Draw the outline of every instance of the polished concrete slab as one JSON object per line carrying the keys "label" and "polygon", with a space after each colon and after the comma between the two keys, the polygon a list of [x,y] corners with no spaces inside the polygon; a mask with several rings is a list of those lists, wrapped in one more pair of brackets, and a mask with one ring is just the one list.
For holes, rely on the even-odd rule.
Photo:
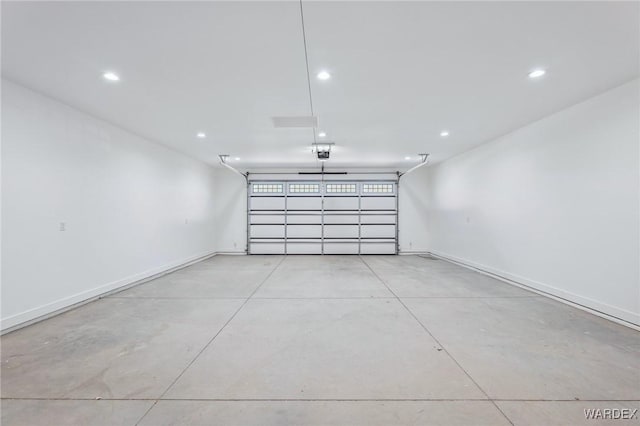
{"label": "polished concrete slab", "polygon": [[444,261],[428,260],[418,256],[396,256],[392,257],[374,256],[367,256],[363,258],[375,272],[378,277],[383,280],[396,296],[401,297],[504,297],[536,297],[536,294]]}
{"label": "polished concrete slab", "polygon": [[396,299],[291,300],[271,300],[251,300],[217,338],[215,344],[209,346],[168,392],[167,398],[212,399],[224,398],[243,399],[292,399],[301,398],[324,399],[449,399],[453,398],[486,399],[485,395],[424,330]]}
{"label": "polished concrete slab", "polygon": [[222,257],[213,257],[188,267],[125,291],[118,293],[118,297],[157,297],[178,298],[182,297],[199,298],[248,298],[282,259],[282,256],[227,256],[221,261]]}
{"label": "polished concrete slab", "polygon": [[127,426],[135,424],[153,405],[153,401],[127,400],[11,400],[2,399],[1,404],[1,411],[0,424],[18,426],[54,426],[66,425],[109,426]]}
{"label": "polished concrete slab", "polygon": [[256,293],[254,297],[259,298],[336,298],[359,297],[367,298],[372,297],[393,297],[393,295],[386,287],[357,256],[343,256],[335,255],[317,256],[302,255],[298,256],[288,256]]}
{"label": "polished concrete slab", "polygon": [[290,425],[329,426],[358,425],[367,426],[422,425],[462,426],[475,425],[498,426],[510,424],[506,418],[488,401],[311,401],[160,401],[139,425],[144,426],[169,426],[218,424],[223,425],[249,425],[272,426]]}
{"label": "polished concrete slab", "polygon": [[77,424],[206,425],[219,424],[374,425],[427,424],[606,424],[607,420],[585,420],[584,409],[638,409],[640,398],[640,333],[557,302],[447,262],[414,256],[218,256],[1,337],[2,425]]}
{"label": "polished concrete slab", "polygon": [[243,300],[145,299],[106,298],[2,337],[2,380],[1,398],[158,398],[219,330],[240,306]]}
{"label": "polished concrete slab", "polygon": [[601,318],[576,309],[568,309],[559,302],[545,298],[483,298],[458,300],[450,299],[409,299],[404,302],[422,323],[427,324],[431,332],[465,368],[492,399],[640,399],[640,333],[633,332]]}

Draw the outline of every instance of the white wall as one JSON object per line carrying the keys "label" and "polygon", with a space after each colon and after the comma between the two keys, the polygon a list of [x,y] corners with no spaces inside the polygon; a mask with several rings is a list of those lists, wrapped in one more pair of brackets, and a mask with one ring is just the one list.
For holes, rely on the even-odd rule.
{"label": "white wall", "polygon": [[[2,109],[2,329],[7,328],[215,251],[214,190],[214,171],[211,167],[3,79]],[[60,222],[65,222],[66,230],[60,231]]]}
{"label": "white wall", "polygon": [[400,179],[399,190],[399,204],[398,208],[399,234],[399,241],[400,253],[410,254],[411,253],[423,253],[428,251],[428,227],[425,215],[428,204],[428,195],[425,189],[425,184],[429,165],[425,165],[404,176]]}
{"label": "white wall", "polygon": [[640,290],[639,207],[640,83],[635,80],[430,168],[426,179],[429,195],[427,217],[430,251],[484,269],[636,324],[640,324]]}
{"label": "white wall", "polygon": [[247,213],[246,209],[247,193],[246,181],[243,177],[225,168],[218,168],[216,171],[216,206],[215,215],[217,226],[216,230],[217,244],[217,251],[220,253],[240,253],[244,254],[246,249],[247,229]]}

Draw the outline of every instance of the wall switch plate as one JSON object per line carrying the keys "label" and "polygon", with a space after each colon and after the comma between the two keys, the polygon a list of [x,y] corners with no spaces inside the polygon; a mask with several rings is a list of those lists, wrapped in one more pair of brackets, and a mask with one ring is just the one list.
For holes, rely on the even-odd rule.
{"label": "wall switch plate", "polygon": [[60,222],[59,225],[59,231],[66,231],[66,222]]}

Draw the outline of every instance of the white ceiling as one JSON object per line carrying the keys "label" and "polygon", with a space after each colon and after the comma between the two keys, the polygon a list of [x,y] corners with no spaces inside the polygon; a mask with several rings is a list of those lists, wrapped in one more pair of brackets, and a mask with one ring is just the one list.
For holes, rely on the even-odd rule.
{"label": "white ceiling", "polygon": [[[327,167],[410,167],[422,152],[431,153],[433,162],[442,160],[637,77],[640,73],[640,3],[628,2],[303,2],[314,111],[322,129],[336,145]],[[317,165],[310,151],[313,130],[274,128],[272,116],[309,116],[310,108],[299,2],[2,2],[2,75],[139,134],[215,165],[218,154],[232,154],[239,168],[312,167]],[[100,75],[110,69],[122,76],[119,83],[105,82]],[[535,67],[547,68],[547,76],[535,81],[526,76]],[[333,74],[329,81],[318,81],[314,75],[324,68]],[[452,134],[445,139],[438,135],[445,128]],[[207,139],[195,138],[198,131],[207,133]]]}

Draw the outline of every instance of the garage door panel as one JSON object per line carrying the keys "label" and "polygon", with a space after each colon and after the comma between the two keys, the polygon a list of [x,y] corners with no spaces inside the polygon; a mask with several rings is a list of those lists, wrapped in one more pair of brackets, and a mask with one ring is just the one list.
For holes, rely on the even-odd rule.
{"label": "garage door panel", "polygon": [[324,238],[358,238],[359,232],[359,225],[324,225]]}
{"label": "garage door panel", "polygon": [[322,205],[321,202],[322,201],[320,197],[289,197],[287,200],[287,210],[320,210]]}
{"label": "garage door panel", "polygon": [[253,214],[251,217],[251,224],[285,224],[285,215],[260,215]]}
{"label": "garage door panel", "polygon": [[282,243],[272,243],[250,242],[250,254],[285,254],[285,246],[284,242]]}
{"label": "garage door panel", "polygon": [[324,247],[324,254],[359,254],[359,246],[358,242],[342,243],[329,242],[325,242]]}
{"label": "garage door panel", "polygon": [[361,217],[361,224],[396,224],[396,214],[378,215],[369,215],[363,214]]}
{"label": "garage door panel", "polygon": [[285,197],[269,197],[261,196],[259,197],[251,197],[251,210],[285,210]]}
{"label": "garage door panel", "polygon": [[325,197],[324,202],[324,210],[353,210],[357,211],[359,206],[358,197]]}
{"label": "garage door panel", "polygon": [[352,214],[346,215],[340,215],[324,214],[324,224],[358,224],[359,220],[359,215],[355,214],[351,215]]}
{"label": "garage door panel", "polygon": [[361,230],[361,238],[395,238],[396,233],[396,229],[395,225],[362,225]]}
{"label": "garage door panel", "polygon": [[376,197],[362,197],[361,202],[361,210],[396,210],[396,197],[384,197],[378,196]]}
{"label": "garage door panel", "polygon": [[291,242],[287,242],[287,254],[322,254],[322,246],[321,242],[313,243],[302,242],[300,243]]}
{"label": "garage door panel", "polygon": [[266,224],[264,225],[251,225],[250,230],[252,238],[284,238],[284,225],[274,225]]}
{"label": "garage door panel", "polygon": [[322,234],[322,225],[300,224],[294,225],[287,225],[287,238],[321,238]]}
{"label": "garage door panel", "polygon": [[322,224],[322,217],[320,214],[314,215],[311,214],[303,215],[287,214],[287,224]]}
{"label": "garage door panel", "polygon": [[369,243],[363,241],[360,246],[360,250],[361,254],[395,254],[396,250],[396,246],[395,242],[379,243],[381,242],[373,243]]}

